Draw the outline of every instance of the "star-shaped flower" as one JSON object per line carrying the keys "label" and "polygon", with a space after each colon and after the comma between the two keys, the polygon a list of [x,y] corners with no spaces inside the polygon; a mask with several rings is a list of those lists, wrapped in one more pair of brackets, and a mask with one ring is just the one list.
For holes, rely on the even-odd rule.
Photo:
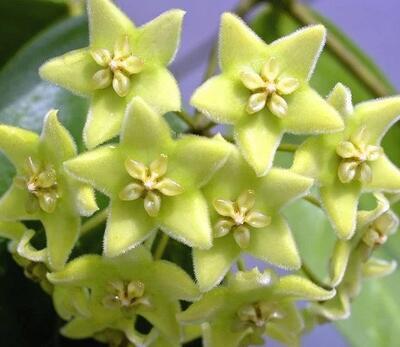
{"label": "star-shaped flower", "polygon": [[307,279],[294,275],[287,276],[280,278],[270,271],[260,273],[257,268],[247,272],[239,272],[229,280],[228,285],[216,288],[206,294],[198,301],[194,303],[185,311],[178,315],[178,320],[185,324],[194,324],[202,323],[204,344],[212,346],[248,346],[251,341],[258,341],[265,335],[289,345],[298,345],[299,334],[303,328],[303,321],[295,306],[295,300],[327,300],[335,296],[335,290],[327,291],[317,286]]}
{"label": "star-shaped flower", "polygon": [[193,247],[206,248],[211,247],[212,235],[207,204],[200,189],[224,163],[230,151],[230,145],[220,138],[209,139],[191,135],[183,136],[175,141],[172,137],[167,122],[141,99],[137,97],[128,108],[121,134],[120,145],[107,145],[86,153],[66,163],[66,168],[75,177],[90,184],[110,197],[111,205],[104,241],[104,253],[109,256],[115,256],[136,246],[150,236],[159,227],[174,238]]}
{"label": "star-shaped flower", "polygon": [[253,170],[242,157],[238,149],[232,145],[231,154],[222,169],[218,171],[209,183],[205,186],[203,191],[208,203],[212,221],[214,239],[212,248],[207,250],[193,249],[193,255],[194,267],[199,286],[204,291],[209,290],[220,282],[235,260],[244,252],[275,265],[288,269],[299,269],[301,262],[297,248],[288,224],[280,214],[280,210],[290,202],[306,194],[312,185],[313,180],[295,173],[289,170],[274,168],[264,177],[257,177]]}
{"label": "star-shaped flower", "polygon": [[353,236],[356,226],[356,217],[359,198],[362,192],[376,191],[391,192],[400,192],[400,171],[388,158],[384,153],[380,145],[382,139],[389,127],[396,122],[400,115],[400,97],[391,97],[360,103],[353,108],[351,101],[351,93],[344,85],[338,84],[328,98],[328,102],[340,112],[346,124],[345,130],[336,134],[324,135],[308,139],[304,142],[296,153],[293,168],[298,173],[316,178],[318,184],[322,203],[340,239],[348,239]]}
{"label": "star-shaped flower", "polygon": [[90,97],[91,101],[90,108],[84,132],[84,139],[89,150],[119,134],[124,113],[127,105],[134,96],[139,96],[156,108],[162,114],[180,109],[180,94],[176,81],[166,67],[173,60],[179,44],[183,16],[184,12],[180,10],[172,10],[165,13],[138,29],[110,0],[88,0],[88,7],[90,38],[90,47],[74,51],[53,59],[49,61],[41,67],[40,72],[41,77],[65,88],[79,95]]}
{"label": "star-shaped flower", "polygon": [[17,172],[13,184],[0,200],[0,218],[4,220],[40,220],[43,224],[46,234],[48,258],[49,265],[55,269],[61,268],[65,263],[78,237],[80,228],[80,215],[88,216],[97,210],[93,189],[89,186],[81,183],[67,175],[63,167],[63,162],[78,155],[72,138],[65,128],[60,124],[57,118],[57,111],[51,110],[45,118],[43,130],[41,136],[29,131],[5,125],[0,125],[0,148],[14,165]]}
{"label": "star-shaped flower", "polygon": [[51,294],[52,290],[53,289],[46,276],[48,272],[48,264],[47,249],[37,250],[29,243],[34,234],[34,230],[28,230],[22,222],[7,222],[2,221],[0,224],[0,236],[9,240],[8,245],[8,250],[17,264],[23,268],[25,276],[33,281],[38,283],[45,292]]}
{"label": "star-shaped flower", "polygon": [[[86,255],[76,259],[67,264],[64,270],[47,275],[49,279],[55,286],[53,300],[58,313],[69,322],[61,329],[64,335],[71,338],[86,338],[110,329],[123,332],[131,343],[141,346],[153,336],[157,337],[157,331],[175,346],[180,342],[180,329],[175,316],[180,311],[179,300],[191,301],[198,298],[199,292],[194,282],[183,270],[174,264],[166,261],[153,261],[150,252],[143,247],[139,247],[115,258],[108,258],[95,255]],[[147,337],[134,330],[134,325],[137,316],[144,317],[154,328]]]}
{"label": "star-shaped flower", "polygon": [[363,280],[365,279],[382,277],[391,274],[397,267],[397,262],[393,260],[389,261],[374,257],[373,254],[376,249],[387,241],[388,236],[396,232],[399,224],[399,220],[395,213],[390,210],[390,205],[386,198],[381,194],[376,194],[377,204],[376,208],[366,211],[362,210],[358,212],[357,219],[357,229],[354,237],[350,240],[337,240],[330,263],[330,279],[331,285],[337,287],[337,296],[323,303],[313,304],[310,309],[314,314],[320,315],[330,320],[340,320],[348,318],[351,312],[351,301],[358,296],[361,290]]}
{"label": "star-shaped flower", "polygon": [[227,13],[222,16],[219,51],[222,74],[212,78],[203,84],[194,94],[191,101],[193,105],[217,123],[233,124],[235,139],[245,158],[259,176],[265,175],[271,167],[276,150],[285,132],[297,134],[311,134],[335,132],[343,129],[343,122],[337,112],[310,87],[308,83],[325,40],[326,30],[320,25],[308,27],[267,45],[238,18],[232,14]]}

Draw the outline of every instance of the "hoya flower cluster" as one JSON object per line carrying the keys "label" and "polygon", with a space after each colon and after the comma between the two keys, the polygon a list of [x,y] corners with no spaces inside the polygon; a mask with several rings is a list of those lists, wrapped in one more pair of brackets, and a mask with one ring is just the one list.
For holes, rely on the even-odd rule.
{"label": "hoya flower cluster", "polygon": [[[28,276],[38,282],[52,297],[57,312],[66,322],[61,331],[65,336],[78,339],[91,337],[114,346],[175,347],[201,336],[206,347],[262,345],[266,335],[290,346],[298,346],[305,328],[321,322],[347,318],[350,313],[350,302],[358,294],[363,278],[383,276],[394,270],[396,265],[370,256],[397,229],[398,221],[385,194],[400,192],[400,171],[386,156],[381,146],[382,137],[400,114],[400,96],[352,105],[350,90],[339,83],[325,100],[310,86],[309,81],[325,41],[326,31],[321,25],[307,27],[270,44],[263,42],[235,15],[226,12],[222,17],[219,47],[221,74],[211,78],[196,90],[191,104],[217,124],[227,124],[234,131],[234,144],[222,135],[198,136],[199,129],[190,128],[188,134],[174,134],[163,114],[182,109],[179,88],[167,66],[174,58],[180,39],[183,10],[169,11],[141,27],[136,27],[110,0],[88,0],[90,46],[47,61],[40,69],[41,77],[91,100],[83,136],[88,151],[78,153],[72,137],[57,118],[57,111],[51,110],[45,118],[41,136],[29,131],[0,124],[0,148],[17,169],[14,181],[0,201],[0,234],[10,239],[9,250]],[[329,284],[316,284],[302,272],[302,258],[282,209],[302,197],[313,199],[325,212],[338,236],[329,271]],[[88,224],[106,218],[102,255],[87,254],[74,258],[71,253]],[[295,153],[292,167],[288,170],[274,166],[274,159],[285,133],[308,136]],[[161,260],[168,237],[191,248],[195,278],[183,270],[186,264]],[[273,270],[245,269],[241,260],[245,253],[291,273],[280,277]],[[31,242],[36,233],[24,221],[40,221],[46,234],[46,248],[36,249]],[[363,193],[373,193],[377,206],[371,210],[359,210],[359,199]],[[99,212],[95,191],[107,196],[108,206]],[[314,302],[302,310],[295,303],[300,300]],[[139,327],[144,318],[150,327],[145,331]],[[237,261],[240,272],[231,272]],[[82,226],[82,217],[92,217]]]}

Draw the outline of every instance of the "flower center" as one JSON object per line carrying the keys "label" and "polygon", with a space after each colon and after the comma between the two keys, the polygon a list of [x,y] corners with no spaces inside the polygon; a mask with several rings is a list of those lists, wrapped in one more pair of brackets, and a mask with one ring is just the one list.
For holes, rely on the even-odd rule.
{"label": "flower center", "polygon": [[288,105],[283,96],[291,94],[299,88],[299,82],[297,79],[290,77],[280,77],[281,73],[280,68],[275,58],[270,58],[263,66],[260,74],[259,74],[252,70],[248,70],[242,71],[240,78],[245,87],[252,92],[247,105],[246,110],[249,114],[253,114],[259,112],[267,106],[270,111],[275,115],[280,118],[284,117],[287,113],[288,109]]}
{"label": "flower center", "polygon": [[157,216],[161,207],[161,195],[170,196],[174,196],[183,193],[183,189],[178,183],[171,179],[165,177],[168,169],[168,157],[162,154],[148,166],[140,162],[130,159],[126,160],[125,167],[128,173],[135,180],[123,188],[119,195],[120,199],[126,201],[132,201],[140,198],[144,198],[144,208],[149,215],[153,217]]}
{"label": "flower center", "polygon": [[92,50],[91,54],[96,63],[103,68],[93,75],[94,89],[103,89],[112,85],[115,92],[121,97],[125,97],[129,92],[131,84],[130,77],[141,72],[144,66],[142,59],[132,54],[132,50],[130,45],[128,36],[125,36],[116,42],[113,53],[107,49],[100,49]]}
{"label": "flower center", "polygon": [[267,323],[272,320],[277,319],[281,319],[284,317],[283,313],[279,311],[275,303],[262,302],[256,302],[242,307],[238,310],[237,314],[239,321],[238,328],[249,328],[247,327],[256,328],[264,328]]}
{"label": "flower center", "polygon": [[106,290],[107,292],[102,301],[104,306],[110,308],[114,308],[129,309],[136,308],[140,305],[150,306],[149,299],[145,295],[145,287],[143,283],[139,281],[135,281],[125,282],[121,280],[117,280],[109,282]]}
{"label": "flower center", "polygon": [[379,146],[365,144],[365,128],[362,128],[357,132],[347,141],[343,141],[337,146],[336,151],[339,157],[342,159],[338,168],[338,177],[342,183],[348,183],[354,180],[358,180],[363,183],[368,183],[372,181],[372,171],[369,163],[377,160],[382,154],[382,148]]}
{"label": "flower center", "polygon": [[34,213],[41,209],[48,213],[54,212],[59,197],[56,172],[52,166],[47,164],[44,168],[36,163],[30,156],[27,161],[26,170],[27,175],[16,177],[15,182],[20,188],[25,189],[30,193],[25,207],[28,213]]}
{"label": "flower center", "polygon": [[232,232],[235,240],[239,247],[244,248],[248,247],[250,240],[250,227],[255,228],[263,228],[270,224],[271,218],[258,211],[253,209],[256,201],[255,193],[251,190],[247,190],[240,195],[236,201],[225,200],[223,199],[218,199],[214,201],[214,207],[218,214],[223,217],[214,225],[214,236],[218,238],[226,235],[230,232]]}

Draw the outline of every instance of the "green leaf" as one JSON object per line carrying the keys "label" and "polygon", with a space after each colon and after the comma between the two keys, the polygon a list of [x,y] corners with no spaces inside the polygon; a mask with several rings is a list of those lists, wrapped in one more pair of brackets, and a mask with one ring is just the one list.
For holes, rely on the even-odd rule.
{"label": "green leaf", "polygon": [[[32,130],[39,133],[43,123],[43,118],[51,108],[60,108],[60,120],[74,136],[79,148],[82,148],[81,135],[84,121],[87,110],[87,101],[48,83],[40,80],[38,73],[39,66],[50,57],[86,44],[87,30],[87,21],[82,18],[66,19],[40,34],[31,42],[20,50],[11,62],[0,71],[0,122]],[[10,184],[14,171],[4,156],[0,156],[1,177],[0,182],[0,193],[3,193]]]}
{"label": "green leaf", "polygon": [[68,9],[67,5],[62,3],[56,3],[50,0],[13,0],[11,1],[2,1],[0,4],[0,30],[1,34],[0,43],[0,67],[4,64],[15,54],[17,50],[31,38],[44,29],[58,20],[67,15]]}

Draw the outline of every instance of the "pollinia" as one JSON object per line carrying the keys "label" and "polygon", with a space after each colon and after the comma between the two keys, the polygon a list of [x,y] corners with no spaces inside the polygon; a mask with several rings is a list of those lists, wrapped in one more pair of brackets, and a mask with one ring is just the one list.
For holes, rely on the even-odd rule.
{"label": "pollinia", "polygon": [[[71,339],[93,338],[115,347],[132,346],[174,347],[202,337],[204,346],[227,347],[262,345],[266,336],[291,346],[299,345],[303,334],[318,324],[347,318],[351,312],[351,301],[359,294],[364,279],[384,276],[395,270],[397,264],[373,257],[375,252],[397,229],[399,220],[391,208],[400,191],[400,171],[387,157],[381,145],[382,137],[400,116],[400,96],[394,96],[353,105],[349,88],[338,83],[325,100],[308,84],[325,41],[326,29],[321,25],[309,26],[269,44],[263,41],[238,17],[230,13],[222,14],[219,45],[220,73],[204,82],[193,94],[191,104],[200,112],[196,119],[182,116],[179,88],[168,66],[174,58],[180,39],[183,11],[171,10],[138,28],[109,0],[88,0],[90,46],[47,61],[38,71],[42,78],[89,99],[90,105],[82,137],[88,150],[79,153],[71,136],[58,119],[56,110],[50,110],[45,118],[41,135],[7,125],[0,125],[0,149],[15,166],[16,174],[11,185],[0,201],[0,234],[9,239],[9,250],[30,279],[35,280],[52,297],[57,314],[66,321],[60,332]],[[337,238],[326,280],[318,281],[306,268],[282,209],[300,198],[319,207],[329,219]],[[103,254],[74,255],[88,233],[103,233]],[[181,256],[167,257],[165,251],[171,243],[178,245],[174,252],[191,249],[194,272],[189,274]],[[168,111],[180,115],[188,124],[186,133],[175,134],[164,116]],[[275,163],[277,152],[289,149],[294,153],[292,167],[280,168]],[[45,233],[47,247],[37,250],[33,241],[38,232],[31,227],[41,224]],[[243,255],[249,255],[266,264],[266,269],[246,268]],[[300,146],[281,142],[285,133],[304,136]],[[358,206],[362,195],[368,195],[373,204],[367,211]],[[211,131],[215,125],[223,125],[221,134]],[[307,305],[297,306],[298,301],[306,301]]]}

